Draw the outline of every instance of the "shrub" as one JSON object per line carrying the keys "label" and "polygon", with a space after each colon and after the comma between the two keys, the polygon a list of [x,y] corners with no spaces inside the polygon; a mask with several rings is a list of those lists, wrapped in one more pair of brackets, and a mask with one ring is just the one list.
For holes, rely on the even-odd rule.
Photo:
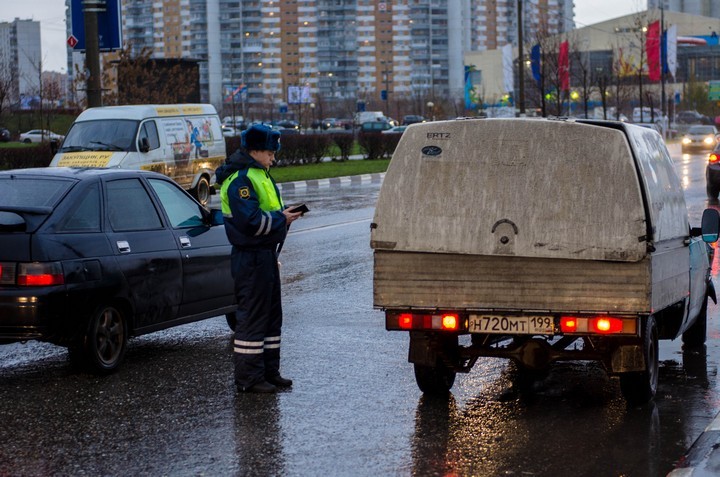
{"label": "shrub", "polygon": [[337,146],[340,151],[340,160],[344,161],[348,160],[354,143],[355,142],[355,138],[353,134],[343,133],[335,133],[330,136],[335,145]]}
{"label": "shrub", "polygon": [[0,148],[0,169],[2,170],[23,168],[46,167],[50,164],[54,154],[54,150],[50,143],[41,143],[36,146],[11,148]]}
{"label": "shrub", "polygon": [[360,132],[358,136],[358,143],[364,152],[365,158],[370,160],[382,158],[385,152],[385,149],[383,145],[384,140],[383,135],[379,132]]}

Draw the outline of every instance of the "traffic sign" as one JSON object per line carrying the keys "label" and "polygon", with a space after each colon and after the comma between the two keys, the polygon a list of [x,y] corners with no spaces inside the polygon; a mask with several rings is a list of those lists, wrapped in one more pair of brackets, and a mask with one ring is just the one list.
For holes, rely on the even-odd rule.
{"label": "traffic sign", "polygon": [[73,35],[72,34],[68,37],[67,42],[67,43],[70,48],[74,48],[77,44],[78,42],[77,38]]}
{"label": "traffic sign", "polygon": [[110,51],[117,50],[122,48],[122,33],[120,0],[71,0],[71,10],[72,34],[77,40],[75,46],[70,46],[77,51],[85,51],[85,41],[84,10],[87,8],[97,13],[98,29],[98,38],[100,51]]}

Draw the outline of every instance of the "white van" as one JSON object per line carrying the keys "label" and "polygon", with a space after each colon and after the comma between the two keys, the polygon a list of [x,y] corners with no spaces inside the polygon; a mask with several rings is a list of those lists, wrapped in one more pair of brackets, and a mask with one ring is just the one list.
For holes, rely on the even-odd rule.
{"label": "white van", "polygon": [[176,105],[134,105],[91,108],[81,113],[71,127],[62,146],[49,166],[70,167],[109,167],[150,170],[167,175],[191,192],[203,205],[207,204],[211,190],[210,185],[214,180],[214,171],[226,158],[225,140],[222,133],[220,120],[214,107],[207,104],[180,104]]}

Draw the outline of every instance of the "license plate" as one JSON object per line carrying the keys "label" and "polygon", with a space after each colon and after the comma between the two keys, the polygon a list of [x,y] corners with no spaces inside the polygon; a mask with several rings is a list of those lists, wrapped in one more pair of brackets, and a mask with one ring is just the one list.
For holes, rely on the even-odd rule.
{"label": "license plate", "polygon": [[516,316],[483,314],[469,315],[469,332],[474,333],[503,334],[540,334],[549,335],[554,334],[554,321],[552,316],[544,315],[522,315]]}

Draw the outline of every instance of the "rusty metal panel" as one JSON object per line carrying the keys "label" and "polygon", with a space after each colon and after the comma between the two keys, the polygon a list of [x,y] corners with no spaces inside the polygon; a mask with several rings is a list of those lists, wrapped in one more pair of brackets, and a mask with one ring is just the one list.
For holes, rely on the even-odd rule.
{"label": "rusty metal panel", "polygon": [[651,303],[649,259],[631,262],[535,258],[383,251],[374,251],[374,306],[386,308],[488,309],[521,310],[548,310],[558,312],[582,312],[649,313]]}
{"label": "rusty metal panel", "polygon": [[627,137],[622,130],[572,122],[531,119],[492,119],[443,121],[412,125],[404,133],[387,171],[376,208],[370,243],[374,249],[422,252],[589,260],[640,261],[646,256],[646,217],[637,171]]}

